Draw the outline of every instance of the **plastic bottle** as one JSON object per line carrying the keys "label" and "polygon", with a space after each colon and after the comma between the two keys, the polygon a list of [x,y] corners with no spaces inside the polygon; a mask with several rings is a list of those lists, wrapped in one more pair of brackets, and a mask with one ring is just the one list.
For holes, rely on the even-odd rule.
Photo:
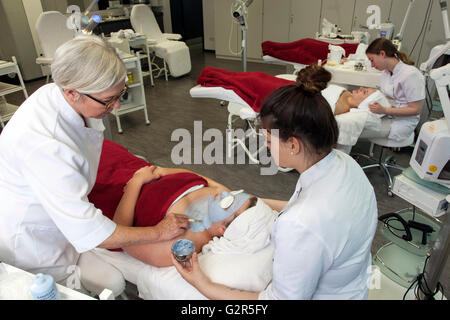
{"label": "plastic bottle", "polygon": [[35,300],[59,300],[60,298],[59,293],[56,287],[56,284],[52,276],[44,274],[38,273],[35,277],[31,285],[30,286],[30,290],[32,295]]}

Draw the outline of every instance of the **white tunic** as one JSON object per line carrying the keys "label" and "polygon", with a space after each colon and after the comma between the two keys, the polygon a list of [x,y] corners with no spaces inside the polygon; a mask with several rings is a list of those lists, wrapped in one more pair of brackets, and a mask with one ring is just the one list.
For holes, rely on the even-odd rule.
{"label": "white tunic", "polygon": [[66,278],[68,266],[76,264],[80,253],[96,247],[111,235],[117,226],[90,203],[87,197],[95,182],[103,140],[103,125],[100,119],[88,119],[89,128],[85,127],[83,120],[65,100],[59,88],[54,84],[49,84],[40,88],[22,104],[0,135],[0,260],[32,272],[45,272],[53,275],[56,281]]}
{"label": "white tunic", "polygon": [[[425,78],[418,69],[413,66],[403,63],[401,60],[395,67],[392,74],[386,70],[381,74],[381,90],[388,98],[393,99],[396,107],[406,107],[411,102],[421,101],[425,99]],[[416,127],[420,119],[420,115],[403,117],[394,116],[393,119],[390,132],[388,139],[400,141],[408,138]]]}
{"label": "white tunic", "polygon": [[377,224],[377,205],[373,188],[368,181],[361,168],[352,158],[340,151],[334,150],[326,157],[303,173],[298,180],[295,193],[276,221],[272,233],[271,239],[275,246],[272,283],[259,295],[259,299],[366,299],[368,294],[368,283],[370,278],[371,254],[371,246]]}

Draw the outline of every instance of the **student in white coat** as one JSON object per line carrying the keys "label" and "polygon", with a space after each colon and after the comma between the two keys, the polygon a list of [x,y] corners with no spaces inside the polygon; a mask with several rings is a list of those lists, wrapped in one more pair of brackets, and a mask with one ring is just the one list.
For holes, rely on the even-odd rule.
{"label": "student in white coat", "polygon": [[371,246],[377,223],[377,204],[373,188],[360,167],[350,156],[332,148],[336,145],[338,134],[338,127],[330,107],[313,83],[301,82],[295,85],[279,88],[266,99],[260,113],[262,124],[268,133],[266,142],[276,163],[281,166],[295,168],[300,174],[295,191],[289,202],[269,199],[264,199],[273,209],[280,212],[272,230],[271,239],[275,247],[273,263],[273,280],[264,291],[258,293],[238,290],[214,283],[201,271],[196,253],[188,263],[180,264],[172,257],[173,263],[182,276],[208,298],[215,299],[366,299],[368,295],[368,286],[371,268]]}
{"label": "student in white coat", "polygon": [[154,227],[137,228],[121,226],[108,219],[88,201],[87,196],[95,183],[103,141],[103,124],[101,119],[120,106],[120,97],[126,93],[126,68],[112,47],[97,36],[81,36],[67,42],[57,49],[51,66],[54,83],[42,86],[22,104],[0,134],[0,260],[34,273],[41,272],[52,274],[57,282],[69,276],[68,267],[76,265],[80,254],[96,247],[115,248],[136,244],[149,243],[172,239],[185,231],[189,223],[185,215],[170,214]]}
{"label": "student in white coat", "polygon": [[397,50],[390,40],[383,38],[378,38],[373,41],[366,50],[366,54],[371,63],[372,67],[382,72],[380,88],[382,92],[394,102],[393,107],[384,107],[377,103],[372,104],[369,108],[374,113],[387,115],[380,120],[380,127],[375,130],[363,131],[360,137],[369,138],[388,138],[395,141],[399,141],[407,139],[414,130],[419,122],[422,109],[422,104],[425,97],[425,78],[409,59],[406,54]]}

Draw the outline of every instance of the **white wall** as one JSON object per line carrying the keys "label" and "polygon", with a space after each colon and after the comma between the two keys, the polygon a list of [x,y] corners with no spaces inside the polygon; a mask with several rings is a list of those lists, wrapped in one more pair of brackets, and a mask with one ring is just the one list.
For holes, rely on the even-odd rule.
{"label": "white wall", "polygon": [[214,16],[215,4],[214,0],[202,0],[203,12],[203,18],[204,40],[204,49],[209,50],[215,50],[215,29]]}

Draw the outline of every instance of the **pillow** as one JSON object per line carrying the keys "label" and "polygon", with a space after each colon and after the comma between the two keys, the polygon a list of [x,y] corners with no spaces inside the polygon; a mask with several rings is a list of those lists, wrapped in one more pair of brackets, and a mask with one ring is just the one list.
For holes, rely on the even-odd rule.
{"label": "pillow", "polygon": [[[214,282],[242,290],[258,292],[263,291],[272,279],[272,263],[274,248],[270,241],[270,235],[277,213],[260,199],[258,199],[256,206],[245,211],[234,220],[227,229],[223,237],[216,237],[203,247],[202,251],[199,255],[199,263],[204,273]],[[206,299],[201,293],[184,280],[174,267],[160,268],[148,265],[139,274],[137,284],[140,296],[144,299],[173,299],[177,300],[184,299]]]}
{"label": "pillow", "polygon": [[[384,107],[391,107],[391,105],[385,95],[379,90],[378,90],[372,94],[366,98],[366,99],[361,102],[357,109],[360,110],[365,111],[369,111],[370,113],[369,106],[369,105],[375,102],[377,102]],[[375,116],[381,118],[385,116],[385,114],[377,114],[373,113],[371,114]]]}

